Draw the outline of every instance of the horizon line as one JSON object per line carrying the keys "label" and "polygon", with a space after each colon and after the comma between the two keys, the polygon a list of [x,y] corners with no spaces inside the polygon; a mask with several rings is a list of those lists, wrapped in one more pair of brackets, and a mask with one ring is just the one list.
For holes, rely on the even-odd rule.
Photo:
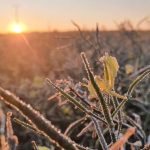
{"label": "horizon line", "polygon": [[[39,30],[25,31],[21,33],[6,32],[0,32],[0,35],[4,35],[5,34],[6,35],[7,34],[11,35],[10,34],[14,35],[21,34],[19,35],[23,34],[38,33],[53,33],[58,32],[58,33],[73,32],[79,32],[78,29],[74,29],[70,30],[72,29],[64,30],[55,29],[53,30]],[[102,32],[117,32],[122,30],[120,29],[105,29],[101,30],[98,31]],[[145,32],[149,32],[150,30],[150,29],[138,29],[128,30],[128,29],[125,31],[132,31]],[[96,29],[82,29],[81,32],[94,32],[95,31],[96,33]]]}

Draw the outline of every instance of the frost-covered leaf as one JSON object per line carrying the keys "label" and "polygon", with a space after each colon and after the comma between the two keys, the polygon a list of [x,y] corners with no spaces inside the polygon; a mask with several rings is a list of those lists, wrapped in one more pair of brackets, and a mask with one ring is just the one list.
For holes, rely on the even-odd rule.
{"label": "frost-covered leaf", "polygon": [[106,53],[103,57],[100,58],[100,60],[103,64],[104,68],[104,80],[109,84],[109,88],[112,88],[113,90],[114,86],[115,78],[117,75],[117,74],[119,67],[117,60],[115,57],[110,56]]}
{"label": "frost-covered leaf", "polygon": [[[112,95],[113,96],[117,97],[121,99],[126,99],[126,97],[119,94],[114,91],[114,86],[115,78],[116,78],[119,67],[118,63],[115,57],[110,56],[107,54],[104,55],[106,56],[101,57],[100,60],[103,64],[104,68],[104,78],[99,77],[101,76],[95,75],[94,78],[98,86],[103,93]],[[94,87],[92,85],[91,80],[90,82],[89,80],[87,85],[85,84],[83,85],[87,87],[90,94],[90,97],[97,97]]]}

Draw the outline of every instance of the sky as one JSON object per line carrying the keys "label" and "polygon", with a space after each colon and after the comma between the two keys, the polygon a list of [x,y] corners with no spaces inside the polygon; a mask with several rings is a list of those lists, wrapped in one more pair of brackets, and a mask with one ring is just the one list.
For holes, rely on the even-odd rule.
{"label": "sky", "polygon": [[125,20],[129,19],[135,24],[141,19],[146,16],[150,15],[150,0],[0,0],[0,32],[8,32],[10,27],[9,27],[15,19],[15,7],[18,7],[19,22],[25,25],[26,31],[41,31],[62,30],[60,31],[69,30],[76,30],[71,21],[72,20],[79,24],[81,28],[90,29],[94,29],[97,22],[100,27],[104,27],[107,29],[116,29],[116,25],[115,22],[119,23]]}

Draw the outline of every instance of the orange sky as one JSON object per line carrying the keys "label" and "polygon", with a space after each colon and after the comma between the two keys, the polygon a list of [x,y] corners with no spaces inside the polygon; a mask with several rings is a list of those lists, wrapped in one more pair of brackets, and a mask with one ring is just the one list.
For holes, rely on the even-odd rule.
{"label": "orange sky", "polygon": [[[142,18],[146,16],[150,15],[150,0],[0,0],[0,32],[10,32],[10,26],[15,20],[15,12],[14,12],[16,5],[18,8],[19,23],[20,22],[23,24],[26,31],[45,31],[50,30],[48,31],[55,30],[72,30],[77,29],[72,25],[71,20],[73,20],[79,24],[83,28],[90,29],[95,28],[95,24],[98,23],[100,27],[104,26],[108,29],[116,29],[116,26],[114,22],[120,22],[129,19],[135,24]],[[148,27],[148,24],[145,23],[143,26],[144,28]]]}

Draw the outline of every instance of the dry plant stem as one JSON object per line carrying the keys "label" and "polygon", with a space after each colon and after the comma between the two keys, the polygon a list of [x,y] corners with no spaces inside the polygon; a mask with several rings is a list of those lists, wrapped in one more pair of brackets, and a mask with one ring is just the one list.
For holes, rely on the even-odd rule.
{"label": "dry plant stem", "polygon": [[138,23],[136,25],[136,30],[140,31],[141,28],[140,27],[143,23],[149,20],[150,16],[145,16],[145,17],[138,21]]}
{"label": "dry plant stem", "polygon": [[121,110],[124,105],[128,100],[129,99],[126,99],[122,101],[121,102],[117,107],[116,110],[114,110],[111,116],[112,116],[113,119],[117,113],[118,115],[119,110],[120,112]]}
{"label": "dry plant stem", "polygon": [[43,133],[39,131],[36,127],[34,127],[31,125],[27,123],[16,118],[12,118],[14,119],[12,120],[21,126],[25,128],[30,130],[35,133],[43,136]]}
{"label": "dry plant stem", "polygon": [[70,133],[73,129],[77,127],[77,125],[81,124],[82,122],[86,121],[86,117],[83,117],[75,121],[69,125],[64,133],[64,135],[68,135],[66,136],[70,135]]}
{"label": "dry plant stem", "polygon": [[83,60],[83,62],[85,66],[86,70],[88,74],[88,77],[91,82],[94,89],[95,89],[95,93],[97,94],[99,100],[103,111],[103,116],[104,114],[105,119],[107,122],[107,123],[110,133],[113,143],[114,141],[115,143],[116,139],[114,132],[115,130],[113,121],[108,107],[104,99],[100,89],[95,81],[94,76],[91,70],[88,62],[86,57],[84,53],[81,53],[81,56]]}
{"label": "dry plant stem", "polygon": [[3,150],[4,149],[5,150],[9,150],[9,146],[5,136],[5,128],[6,118],[4,113],[3,112],[2,108],[0,106],[0,149]]}
{"label": "dry plant stem", "polygon": [[86,113],[88,115],[94,117],[99,120],[106,124],[107,124],[106,121],[101,118],[95,114],[90,110],[89,110],[84,106],[77,100],[70,95],[65,92],[57,86],[51,81],[48,79],[47,78],[47,82],[52,85],[52,86],[56,88],[57,92],[58,91],[66,98],[73,104],[77,107],[82,111]]}
{"label": "dry plant stem", "polygon": [[29,105],[25,103],[17,97],[13,95],[13,94],[8,91],[4,90],[5,89],[0,88],[0,96],[2,97],[1,100],[2,100],[6,103],[20,112],[28,119],[32,121],[30,122],[37,127],[50,141],[53,140],[55,145],[58,147],[61,147],[65,149],[74,150],[78,150],[77,146],[76,148],[76,143],[69,138],[62,134],[55,126],[51,124],[51,122],[45,119],[39,112],[35,110]]}
{"label": "dry plant stem", "polygon": [[140,150],[150,150],[150,144],[146,144],[143,149]]}
{"label": "dry plant stem", "polygon": [[100,127],[98,120],[96,120],[96,119],[92,117],[92,120],[94,124],[95,128],[97,132],[96,132],[98,136],[99,140],[99,142],[100,142],[103,149],[104,150],[108,150],[108,146],[103,135],[102,130]]}
{"label": "dry plant stem", "polygon": [[91,105],[91,104],[79,95],[74,89],[70,87],[70,91],[78,97],[76,98],[78,98],[84,103],[86,104],[84,105],[88,105],[86,106],[93,110],[93,113],[95,113],[99,115],[104,115],[97,109],[96,108],[96,107]]}
{"label": "dry plant stem", "polygon": [[6,132],[7,134],[6,135],[9,146],[9,149],[12,150],[16,150],[16,148],[18,145],[18,140],[17,136],[14,135],[14,133],[11,120],[12,112],[7,112],[6,125]]}
{"label": "dry plant stem", "polygon": [[89,129],[92,128],[93,122],[89,122],[77,135],[77,137],[79,137],[86,133],[86,131],[87,133]]}
{"label": "dry plant stem", "polygon": [[39,150],[37,146],[35,141],[30,142],[32,143],[32,146],[34,150]]}
{"label": "dry plant stem", "polygon": [[[118,117],[117,115],[118,119],[118,132],[117,139],[118,139],[122,126],[122,114],[120,109],[118,112]],[[115,107],[115,110],[116,108],[119,104],[117,97],[112,97]]]}
{"label": "dry plant stem", "polygon": [[[149,68],[147,69],[140,75],[130,84],[127,94],[128,97],[131,97],[132,93],[134,89],[137,85],[138,84],[147,77],[150,73],[150,69]],[[116,109],[112,114],[112,117],[114,117],[121,109],[128,100],[129,99],[126,99],[124,100],[120,103]]]}
{"label": "dry plant stem", "polygon": [[89,47],[93,47],[96,52],[97,50],[97,49],[93,43],[84,36],[78,24],[73,21],[72,22],[72,23],[78,30],[82,39],[87,43],[88,43]]}
{"label": "dry plant stem", "polygon": [[140,125],[137,123],[130,117],[126,115],[124,115],[127,120],[140,131],[143,136],[142,138],[144,139],[144,143],[146,143],[146,137],[145,133]]}

